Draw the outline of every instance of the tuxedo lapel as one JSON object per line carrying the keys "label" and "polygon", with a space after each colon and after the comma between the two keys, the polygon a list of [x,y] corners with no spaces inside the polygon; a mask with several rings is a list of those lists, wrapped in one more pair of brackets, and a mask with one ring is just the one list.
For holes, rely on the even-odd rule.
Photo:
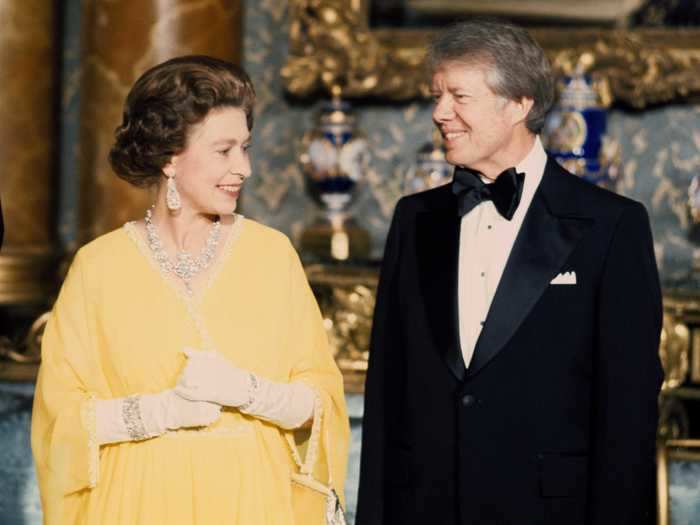
{"label": "tuxedo lapel", "polygon": [[558,179],[562,177],[550,158],[545,174],[531,203],[515,242],[496,291],[482,331],[476,345],[473,357],[467,372],[470,376],[480,371],[509,341],[564,264],[585,231],[591,226],[592,222],[579,216],[566,216],[566,212],[553,211],[549,203],[567,197],[566,192],[561,192]]}
{"label": "tuxedo lapel", "polygon": [[459,333],[457,301],[458,267],[460,221],[454,204],[451,200],[449,205],[442,209],[423,212],[417,216],[416,240],[420,285],[431,332],[437,348],[448,367],[458,380],[462,380],[465,374],[465,367],[459,342]]}

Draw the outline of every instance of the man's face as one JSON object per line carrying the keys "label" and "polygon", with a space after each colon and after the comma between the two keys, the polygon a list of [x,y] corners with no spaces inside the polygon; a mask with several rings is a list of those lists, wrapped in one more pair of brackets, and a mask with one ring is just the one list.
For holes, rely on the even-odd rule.
{"label": "man's face", "polygon": [[432,80],[432,93],[434,101],[433,121],[441,132],[446,146],[446,160],[452,164],[468,167],[486,174],[497,173],[511,166],[502,165],[508,161],[507,149],[513,140],[514,127],[517,123],[515,103],[494,94],[486,82],[488,66],[472,65],[452,61],[443,63],[435,70]]}

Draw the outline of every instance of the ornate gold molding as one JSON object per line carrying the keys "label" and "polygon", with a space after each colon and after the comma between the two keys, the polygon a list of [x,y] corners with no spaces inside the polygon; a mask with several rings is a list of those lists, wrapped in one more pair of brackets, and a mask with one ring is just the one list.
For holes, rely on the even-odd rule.
{"label": "ornate gold molding", "polygon": [[[330,93],[333,86],[340,86],[343,97],[373,97],[401,100],[428,96],[428,79],[423,69],[424,46],[430,37],[431,31],[389,29],[373,30],[368,27],[365,0],[289,0],[290,44],[288,62],[282,70],[286,88],[293,96],[304,97],[320,92]],[[700,94],[700,29],[640,29],[632,30],[543,28],[530,31],[544,48],[558,73],[566,73],[578,68],[595,75],[602,84],[607,103],[618,101],[637,108]]]}
{"label": "ornate gold molding", "polygon": [[56,289],[56,283],[60,277],[59,270],[57,269],[59,258],[54,254],[45,250],[36,250],[32,252],[26,250],[19,253],[10,252],[5,254],[0,254],[0,306],[45,304],[49,302]]}
{"label": "ornate gold molding", "polygon": [[35,381],[41,357],[41,342],[49,315],[47,310],[37,317],[32,324],[22,342],[14,342],[6,337],[0,337],[0,381]]}
{"label": "ornate gold molding", "polygon": [[364,391],[364,384],[368,363],[370,335],[378,281],[378,268],[362,266],[312,264],[306,267],[307,276],[318,301],[333,355],[343,375],[346,393],[360,393]]}
{"label": "ornate gold molding", "polygon": [[679,387],[687,380],[689,365],[690,335],[690,330],[683,318],[665,312],[663,318],[663,326],[660,339],[659,352],[661,361],[665,372],[662,390],[670,389]]}
{"label": "ornate gold molding", "polygon": [[[697,387],[700,383],[700,294],[694,291],[676,289],[665,291],[663,301],[663,325],[659,351],[665,374],[662,390],[666,393],[684,386],[694,388],[700,397],[700,391]],[[688,397],[685,393],[682,397]]]}

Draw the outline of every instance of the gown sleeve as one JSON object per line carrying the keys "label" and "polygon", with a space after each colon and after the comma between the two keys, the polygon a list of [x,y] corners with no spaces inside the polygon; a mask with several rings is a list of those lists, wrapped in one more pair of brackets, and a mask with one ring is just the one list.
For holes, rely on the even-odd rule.
{"label": "gown sleeve", "polygon": [[333,487],[344,505],[344,485],[346,473],[350,432],[344,393],[343,379],[330,350],[320,311],[296,252],[291,246],[289,246],[291,299],[290,309],[292,314],[290,342],[294,358],[290,381],[302,381],[313,389],[316,397],[315,417],[320,418],[320,424],[314,425],[308,443],[307,453],[313,453],[312,443],[317,443],[316,455],[312,472],[314,478]]}
{"label": "gown sleeve", "polygon": [[95,375],[93,366],[94,350],[91,340],[91,316],[95,314],[89,303],[83,262],[80,251],[76,256],[51,313],[42,341],[42,359],[37,380],[32,415],[31,442],[44,514],[46,523],[74,523],[78,516],[72,516],[80,506],[80,501],[97,482],[99,467],[99,450],[95,434],[95,396],[87,378]]}

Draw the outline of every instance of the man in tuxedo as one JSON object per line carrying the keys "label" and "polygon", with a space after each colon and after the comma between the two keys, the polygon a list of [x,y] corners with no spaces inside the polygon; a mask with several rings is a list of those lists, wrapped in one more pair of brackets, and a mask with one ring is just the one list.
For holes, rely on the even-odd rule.
{"label": "man in tuxedo", "polygon": [[456,167],[453,183],[399,200],[388,235],[378,291],[367,376],[357,525],[435,524],[440,525],[641,525],[655,522],[655,442],[658,394],[662,380],[658,349],[661,321],[661,295],[647,212],[641,204],[580,180],[546,156],[538,135],[554,95],[550,67],[541,49],[523,29],[498,21],[473,20],[450,27],[435,39],[428,51],[434,101],[433,118],[445,141],[447,160]]}

